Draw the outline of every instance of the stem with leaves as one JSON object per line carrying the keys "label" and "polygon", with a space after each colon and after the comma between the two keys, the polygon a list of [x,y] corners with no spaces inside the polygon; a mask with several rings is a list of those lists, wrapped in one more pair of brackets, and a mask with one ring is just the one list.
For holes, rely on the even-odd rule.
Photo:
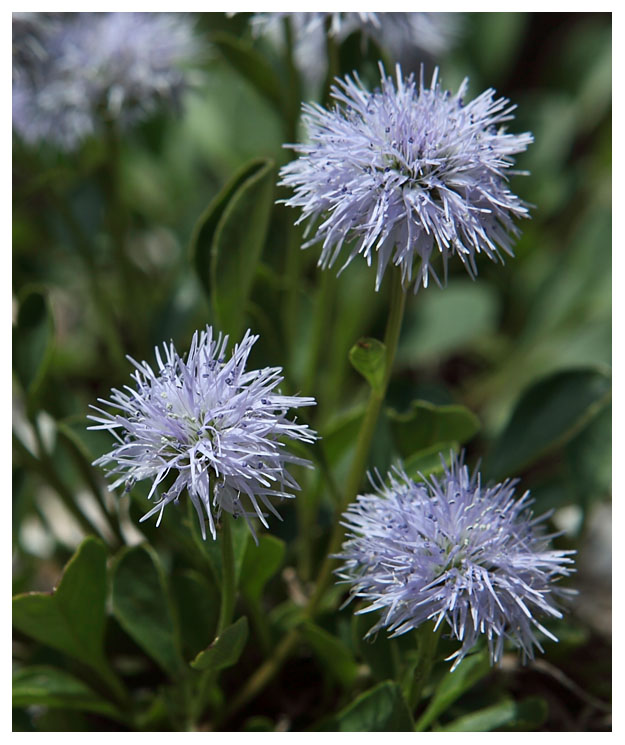
{"label": "stem with leaves", "polygon": [[385,370],[382,385],[371,389],[365,415],[359,431],[355,452],[342,500],[338,506],[334,527],[324,561],[317,580],[315,590],[309,602],[308,611],[313,614],[330,580],[334,560],[333,555],[339,550],[343,534],[343,529],[340,523],[340,516],[355,498],[363,479],[370,450],[381,407],[386,395],[401,329],[406,297],[402,284],[400,269],[394,268],[390,304],[384,340],[385,350]]}
{"label": "stem with leaves", "polygon": [[[334,528],[325,559],[317,579],[315,589],[306,607],[304,617],[309,619],[313,616],[330,580],[334,560],[332,556],[340,547],[344,529],[340,524],[340,516],[347,506],[355,497],[362,481],[378,417],[389,383],[402,324],[406,298],[399,269],[394,269],[391,299],[384,340],[386,352],[384,377],[381,386],[371,391],[367,408],[360,430],[357,442],[356,451],[343,496],[338,506]],[[216,726],[234,714],[261,691],[277,673],[301,637],[297,629],[292,629],[274,651],[273,656],[260,666],[216,722]]]}

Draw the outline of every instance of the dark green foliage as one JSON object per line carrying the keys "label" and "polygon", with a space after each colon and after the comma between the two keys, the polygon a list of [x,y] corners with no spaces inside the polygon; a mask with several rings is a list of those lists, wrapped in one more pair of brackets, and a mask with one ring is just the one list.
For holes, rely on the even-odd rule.
{"label": "dark green foliage", "polygon": [[351,704],[324,725],[323,730],[328,731],[353,732],[408,732],[413,730],[414,724],[398,684],[387,681],[362,694]]}

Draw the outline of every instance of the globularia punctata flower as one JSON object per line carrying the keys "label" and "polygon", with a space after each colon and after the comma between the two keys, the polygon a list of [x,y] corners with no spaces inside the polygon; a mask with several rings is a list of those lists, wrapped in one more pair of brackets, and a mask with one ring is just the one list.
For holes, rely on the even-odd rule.
{"label": "globularia punctata flower", "polygon": [[124,126],[146,117],[162,103],[177,106],[187,83],[188,72],[184,69],[197,53],[192,22],[185,14],[113,12],[95,13],[20,14],[13,24],[13,128],[24,141],[32,145],[44,139],[66,150],[72,150],[101,129],[103,120],[110,119]]}
{"label": "globularia punctata flower", "polygon": [[483,635],[487,640],[492,664],[500,659],[506,638],[521,650],[524,660],[534,657],[534,648],[542,649],[537,632],[558,641],[536,618],[542,616],[561,618],[555,599],[573,591],[554,586],[556,580],[573,572],[571,555],[574,551],[552,550],[542,525],[549,515],[534,518],[529,508],[531,502],[528,491],[518,500],[514,495],[517,480],[508,480],[492,486],[482,486],[479,473],[471,475],[461,456],[453,461],[440,480],[433,476],[425,482],[414,482],[399,467],[389,474],[389,486],[380,483],[375,494],[360,495],[343,515],[348,534],[339,558],[344,562],[337,573],[341,580],[351,585],[350,598],[361,598],[371,604],[358,613],[381,611],[381,618],[368,633],[372,634],[384,627],[396,637],[433,620],[437,629],[444,622],[461,646],[449,659],[454,659],[453,670]]}
{"label": "globularia punctata flower", "polygon": [[519,233],[513,219],[528,216],[528,206],[509,190],[506,173],[514,163],[512,156],[525,150],[533,139],[530,133],[508,135],[502,125],[511,119],[514,108],[505,97],[496,99],[491,88],[467,103],[468,79],[464,80],[456,94],[441,89],[436,69],[429,88],[411,75],[405,80],[398,65],[395,82],[382,71],[381,89],[369,93],[356,75],[337,81],[331,92],[337,105],[330,111],[316,104],[305,104],[303,120],[308,137],[307,144],[289,145],[300,157],[281,168],[281,185],[293,188],[295,193],[285,204],[303,209],[298,222],[309,220],[306,235],[314,235],[304,246],[322,243],[320,266],[332,267],[347,242],[347,264],[359,253],[370,263],[377,254],[376,290],[390,261],[401,268],[404,285],[427,286],[430,274],[441,284],[432,263],[435,255],[441,254],[445,279],[448,259],[456,254],[472,277],[477,273],[475,255],[482,252],[495,261],[502,259],[500,250],[512,256],[512,238]]}
{"label": "globularia punctata flower", "polygon": [[[223,511],[243,517],[251,527],[249,517],[257,516],[266,528],[264,507],[278,517],[270,497],[290,498],[299,487],[286,468],[287,464],[312,465],[285,450],[285,439],[314,442],[316,435],[308,426],[285,417],[289,408],[316,405],[313,398],[281,395],[276,389],[282,380],[280,367],[245,370],[249,354],[258,337],[248,331],[226,361],[227,337],[214,338],[211,326],[194,334],[188,354],[182,358],[171,343],[155,350],[158,367],[155,372],[147,362],[132,361],[136,368],[132,376],[135,386],[124,386],[124,391],[113,389],[110,401],[98,401],[117,410],[114,414],[92,405],[99,415],[88,417],[97,423],[89,428],[108,430],[118,441],[113,449],[93,463],[105,467],[116,479],[110,486],[111,491],[125,482],[126,492],[138,481],[149,478],[152,482],[148,498],[157,497],[158,501],[142,520],[159,513],[158,524],[167,505],[178,500],[186,489],[200,520],[202,534],[205,539],[205,512],[212,536],[216,536],[215,519]],[[159,495],[158,488],[169,475],[173,475],[166,491]]]}

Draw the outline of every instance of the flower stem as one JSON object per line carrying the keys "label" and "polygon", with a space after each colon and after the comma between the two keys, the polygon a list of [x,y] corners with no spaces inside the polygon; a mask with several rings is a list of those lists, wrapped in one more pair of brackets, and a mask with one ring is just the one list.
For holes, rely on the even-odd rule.
{"label": "flower stem", "polygon": [[354,458],[349,472],[343,497],[337,509],[338,514],[327,551],[326,557],[319,574],[314,592],[308,604],[308,612],[313,613],[330,580],[334,559],[332,555],[339,550],[343,534],[343,528],[340,523],[340,516],[356,496],[364,475],[372,441],[382,404],[384,400],[391,375],[403,317],[406,297],[402,286],[400,269],[394,269],[391,299],[384,340],[386,350],[385,371],[382,386],[378,389],[371,389],[368,403],[358,436]]}
{"label": "flower stem", "polygon": [[432,624],[428,623],[420,627],[416,633],[418,658],[409,690],[409,706],[412,711],[418,704],[422,696],[424,688],[429,679],[442,629],[442,622],[436,631],[433,630]]}
{"label": "flower stem", "polygon": [[[356,495],[363,476],[379,412],[386,393],[401,329],[405,302],[405,294],[402,286],[400,270],[396,268],[391,291],[391,301],[385,334],[386,358],[386,366],[383,384],[378,392],[371,391],[368,407],[362,424],[357,443],[356,453],[342,500],[338,506],[337,517],[326,558],[317,578],[315,590],[305,609],[305,617],[312,617],[330,579],[334,559],[330,556],[340,547],[343,531],[339,521],[340,515]],[[297,629],[292,629],[276,648],[272,657],[264,662],[243,687],[215,723],[216,729],[220,723],[234,714],[261,691],[277,673],[299,640],[300,635]]]}
{"label": "flower stem", "polygon": [[231,520],[229,514],[223,513],[220,540],[222,563],[221,604],[216,636],[219,637],[230,624],[232,619],[234,608],[236,590],[235,581],[234,553],[233,548],[231,526]]}

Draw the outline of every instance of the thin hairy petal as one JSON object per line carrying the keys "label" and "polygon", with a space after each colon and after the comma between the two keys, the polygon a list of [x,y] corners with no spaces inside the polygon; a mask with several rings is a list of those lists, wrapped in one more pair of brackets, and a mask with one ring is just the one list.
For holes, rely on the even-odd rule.
{"label": "thin hairy petal", "polygon": [[[282,379],[281,368],[245,369],[252,346],[259,338],[248,331],[226,361],[227,336],[215,338],[211,327],[195,333],[188,353],[183,360],[172,344],[154,349],[158,372],[154,373],[147,363],[132,363],[146,377],[132,377],[136,385],[113,390],[110,402],[99,400],[117,411],[111,414],[101,407],[91,407],[99,414],[88,417],[95,422],[89,429],[107,429],[117,440],[115,447],[94,462],[115,478],[111,489],[123,484],[127,493],[138,480],[151,480],[148,499],[155,498],[156,504],[141,520],[157,514],[159,523],[167,505],[178,500],[183,491],[187,490],[200,521],[202,536],[206,536],[204,512],[208,518],[210,531],[215,539],[215,519],[224,511],[243,517],[250,526],[249,518],[255,516],[268,528],[264,508],[279,517],[269,497],[290,498],[300,488],[286,468],[291,463],[312,467],[310,462],[292,454],[285,448],[289,439],[310,443],[317,439],[316,433],[307,426],[286,417],[289,408],[315,405],[314,398],[282,395],[277,388]],[[170,474],[175,474],[174,483],[164,493],[159,492]]]}
{"label": "thin hairy petal", "polygon": [[337,104],[329,111],[317,105],[304,105],[302,119],[309,143],[289,145],[299,156],[281,169],[281,185],[294,190],[286,205],[301,209],[300,220],[308,220],[310,237],[303,247],[321,243],[320,267],[332,267],[347,246],[343,269],[360,253],[370,266],[377,253],[376,290],[380,285],[389,262],[401,268],[404,286],[427,287],[430,278],[442,285],[433,263],[440,255],[446,277],[449,257],[458,256],[471,276],[477,274],[476,255],[482,253],[494,262],[502,261],[502,252],[512,256],[512,240],[519,232],[514,220],[530,216],[528,206],[508,189],[506,173],[514,163],[513,155],[523,152],[532,141],[531,134],[506,134],[501,125],[511,119],[512,106],[491,89],[465,104],[466,80],[455,95],[441,88],[436,69],[429,88],[412,75],[404,80],[398,64],[395,79],[387,77],[381,65],[381,88],[369,93],[356,75],[337,80],[330,92]]}
{"label": "thin hairy petal", "polygon": [[438,628],[444,621],[461,645],[449,658],[456,666],[485,634],[493,664],[501,658],[505,638],[521,650],[524,659],[532,659],[535,649],[542,651],[536,632],[558,641],[537,619],[542,616],[562,617],[555,603],[571,590],[558,588],[555,581],[572,573],[573,551],[549,550],[549,538],[541,528],[545,517],[533,518],[529,493],[515,498],[516,479],[484,487],[478,472],[470,474],[461,455],[444,468],[444,476],[414,483],[398,465],[388,474],[388,483],[371,479],[377,493],[360,495],[344,514],[342,523],[348,532],[339,558],[343,561],[337,572],[340,581],[350,585],[350,599],[358,597],[371,604],[360,612],[381,611],[382,617],[371,631],[384,627],[395,637],[434,619]]}

